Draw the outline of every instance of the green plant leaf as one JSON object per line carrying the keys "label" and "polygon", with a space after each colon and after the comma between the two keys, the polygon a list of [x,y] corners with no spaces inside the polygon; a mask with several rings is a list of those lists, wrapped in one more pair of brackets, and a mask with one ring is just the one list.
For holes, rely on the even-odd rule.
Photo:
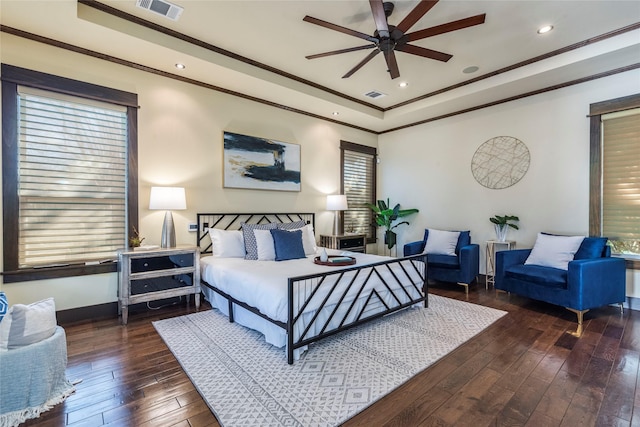
{"label": "green plant leaf", "polygon": [[509,221],[519,221],[519,217],[514,215],[506,215],[502,216],[498,215],[494,215],[496,216],[489,218],[490,222],[497,225],[507,225],[512,228],[516,229],[520,229],[519,228],[516,223],[515,225]]}
{"label": "green plant leaf", "polygon": [[409,222],[407,221],[404,221],[400,222],[391,227],[391,230],[399,226],[400,225],[406,224],[409,225]]}
{"label": "green plant leaf", "polygon": [[387,200],[378,200],[376,205],[365,203],[364,205],[370,208],[374,213],[374,220],[377,225],[383,227],[388,231],[402,224],[409,224],[406,220],[394,225],[393,222],[400,218],[420,211],[417,209],[400,209],[400,204],[396,204],[392,209],[388,198]]}

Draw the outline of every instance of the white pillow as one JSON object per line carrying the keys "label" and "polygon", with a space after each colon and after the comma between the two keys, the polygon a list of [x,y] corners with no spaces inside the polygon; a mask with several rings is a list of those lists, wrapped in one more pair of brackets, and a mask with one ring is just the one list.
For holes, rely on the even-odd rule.
{"label": "white pillow", "polygon": [[432,229],[428,229],[428,236],[423,253],[428,254],[456,255],[455,251],[460,232],[446,231]]}
{"label": "white pillow", "polygon": [[556,268],[559,269],[568,270],[568,263],[573,260],[575,254],[579,248],[584,238],[583,236],[558,236],[539,233],[533,248],[524,265],[537,265]]}
{"label": "white pillow", "polygon": [[29,345],[41,341],[50,337],[54,334],[57,325],[54,298],[50,298],[28,305],[16,304],[9,308],[8,312],[0,323],[0,350],[6,350],[13,349]]}
{"label": "white pillow", "polygon": [[274,261],[276,256],[274,242],[272,235],[270,230],[265,230],[255,229],[253,231],[255,235],[257,247],[257,252],[258,260],[269,261]]}
{"label": "white pillow", "polygon": [[209,228],[209,233],[212,244],[212,254],[214,257],[225,258],[239,257],[244,258],[245,254],[244,240],[242,232],[239,230],[228,230],[212,228]]}
{"label": "white pillow", "polygon": [[303,227],[297,229],[289,230],[288,231],[302,230],[302,239],[305,255],[312,255],[317,252],[317,248],[313,226],[314,225],[308,224]]}

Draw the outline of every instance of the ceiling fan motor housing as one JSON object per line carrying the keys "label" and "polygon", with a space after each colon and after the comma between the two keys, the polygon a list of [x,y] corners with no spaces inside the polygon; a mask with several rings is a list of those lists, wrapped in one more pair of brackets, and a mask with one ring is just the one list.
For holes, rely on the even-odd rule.
{"label": "ceiling fan motor housing", "polygon": [[394,9],[394,3],[390,2],[384,2],[383,5],[384,12],[386,17],[388,18],[392,13]]}
{"label": "ceiling fan motor housing", "polygon": [[374,33],[374,37],[378,39],[377,45],[379,50],[383,52],[387,52],[405,44],[407,39],[404,33],[393,25],[389,25],[390,37],[381,37],[376,29]]}

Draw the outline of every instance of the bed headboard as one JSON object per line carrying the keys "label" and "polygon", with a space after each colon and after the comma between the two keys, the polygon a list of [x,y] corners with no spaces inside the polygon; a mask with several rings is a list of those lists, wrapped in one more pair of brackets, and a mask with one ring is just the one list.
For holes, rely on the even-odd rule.
{"label": "bed headboard", "polygon": [[240,230],[242,223],[256,224],[277,223],[287,223],[291,222],[304,221],[315,228],[315,213],[197,213],[197,246],[200,247],[201,253],[211,253],[211,243],[209,238],[206,238],[208,232],[208,228],[216,228],[228,230]]}

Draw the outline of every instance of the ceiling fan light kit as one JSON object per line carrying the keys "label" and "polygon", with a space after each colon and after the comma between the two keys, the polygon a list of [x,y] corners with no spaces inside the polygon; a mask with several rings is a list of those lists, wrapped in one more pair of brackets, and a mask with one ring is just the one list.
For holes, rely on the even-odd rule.
{"label": "ceiling fan light kit", "polygon": [[368,41],[370,44],[348,48],[306,56],[307,59],[315,59],[333,55],[369,49],[375,49],[345,74],[342,78],[348,78],[360,69],[381,52],[384,54],[385,60],[391,79],[399,78],[400,74],[395,54],[398,51],[422,57],[445,62],[452,58],[452,55],[410,44],[410,42],[485,23],[485,14],[470,17],[409,33],[406,32],[432,8],[437,4],[439,0],[420,0],[416,7],[396,26],[388,24],[388,17],[393,13],[394,3],[379,0],[369,0],[370,5],[376,28],[374,34],[370,35],[308,16],[303,17],[304,21]]}

